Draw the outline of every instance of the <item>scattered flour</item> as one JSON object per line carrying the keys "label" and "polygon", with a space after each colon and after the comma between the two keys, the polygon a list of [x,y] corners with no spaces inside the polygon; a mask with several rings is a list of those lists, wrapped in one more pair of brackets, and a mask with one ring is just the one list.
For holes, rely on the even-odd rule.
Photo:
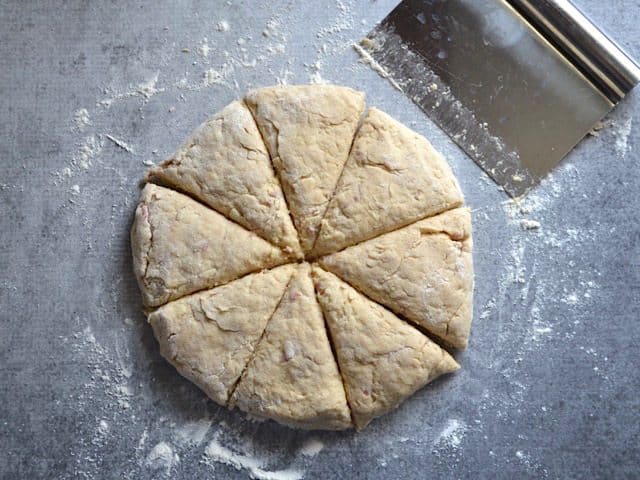
{"label": "scattered flour", "polygon": [[109,424],[104,420],[100,420],[98,427],[98,433],[101,435],[106,435],[109,431]]}
{"label": "scattered flour", "polygon": [[620,123],[620,126],[613,131],[615,138],[615,150],[621,157],[625,157],[628,151],[628,142],[632,129],[632,117],[629,117]]}
{"label": "scattered flour", "polygon": [[159,76],[159,72],[156,72],[153,77],[146,81],[138,85],[136,92],[141,95],[147,99],[158,93],[164,91],[164,89],[158,89],[156,85],[158,81]]}
{"label": "scattered flour", "polygon": [[115,359],[111,352],[98,342],[89,324],[84,329],[73,336],[77,342],[75,346],[76,350],[86,356],[90,367],[90,381],[84,386],[88,389],[114,400],[113,404],[126,411],[130,406],[129,401],[133,394],[133,390],[129,383],[131,375],[130,356],[119,360]]}
{"label": "scattered flour", "polygon": [[552,327],[547,323],[542,320],[540,314],[540,310],[538,306],[534,304],[531,307],[529,311],[531,323],[530,322],[531,327],[530,329],[529,340],[533,342],[537,342],[543,337],[552,333],[553,331]]}
{"label": "scattered flour", "polygon": [[154,446],[147,456],[146,460],[146,464],[151,467],[157,469],[163,468],[168,476],[174,467],[179,463],[180,459],[177,453],[174,452],[170,444],[163,441]]}
{"label": "scattered flour", "polygon": [[300,480],[304,477],[303,472],[296,470],[290,470],[268,471],[263,469],[265,462],[264,460],[234,452],[221,444],[214,438],[206,447],[204,455],[205,462],[213,462],[222,463],[233,467],[239,470],[245,470],[250,478],[257,480]]}
{"label": "scattered flour", "polygon": [[527,219],[523,219],[521,220],[520,221],[520,225],[523,230],[535,230],[539,229],[541,225],[539,221]]}
{"label": "scattered flour", "polygon": [[143,450],[147,440],[148,440],[149,434],[148,435],[148,431],[145,427],[136,447],[136,452],[139,452]]}
{"label": "scattered flour", "polygon": [[88,170],[91,166],[93,161],[101,152],[104,146],[104,140],[97,135],[93,134],[85,138],[84,142],[80,146],[77,151],[72,160],[73,165],[83,170]]}
{"label": "scattered flour", "polygon": [[286,40],[286,38],[283,34],[282,29],[282,21],[280,16],[276,15],[271,17],[267,22],[265,28],[262,33],[263,37],[270,38],[274,38],[280,40]]}
{"label": "scattered flour", "polygon": [[105,134],[105,137],[119,147],[129,153],[134,153],[133,148],[127,143],[121,140],[116,138],[109,134]]}
{"label": "scattered flour", "polygon": [[309,79],[310,83],[315,84],[323,84],[328,83],[321,75],[322,64],[319,60],[314,63],[311,66],[312,73],[310,74]]}
{"label": "scattered flour", "polygon": [[465,434],[467,430],[467,427],[465,423],[456,419],[450,419],[445,426],[436,439],[435,444],[438,445],[444,445],[453,448],[457,448],[460,446]]}
{"label": "scattered flour", "polygon": [[289,62],[285,67],[281,69],[279,73],[276,77],[276,83],[280,85],[287,85],[289,84],[289,80],[293,73],[289,67],[290,67],[291,63]]}
{"label": "scattered flour", "polygon": [[531,455],[527,453],[520,450],[517,450],[515,453],[516,458],[520,461],[520,463],[524,466],[529,470],[534,470],[540,473],[536,478],[548,478],[548,471],[544,468],[538,463],[532,459]]}
{"label": "scattered flour", "polygon": [[230,24],[225,20],[221,20],[223,21],[219,21],[216,25],[216,29],[220,32],[226,32],[230,30]]}
{"label": "scattered flour", "polygon": [[104,93],[111,93],[111,96],[97,101],[95,105],[103,107],[109,108],[115,101],[137,96],[142,97],[145,102],[153,96],[166,90],[163,88],[158,88],[157,84],[159,77],[159,72],[156,72],[152,77],[134,87],[131,87],[126,91],[118,93],[109,88],[104,88]]}
{"label": "scattered flour", "polygon": [[[84,365],[86,373],[84,381],[73,395],[78,414],[94,419],[96,426],[93,430],[93,435],[78,435],[72,444],[74,478],[97,478],[103,474],[100,461],[106,449],[113,445],[113,436],[118,435],[118,441],[127,442],[130,432],[123,426],[136,424],[134,410],[122,406],[128,403],[134,392],[127,373],[116,359],[111,346],[103,343],[97,337],[87,319],[76,317],[75,321],[79,328],[72,336],[62,338],[63,343],[69,342],[68,347],[78,365]],[[132,370],[131,357],[123,358],[123,364],[128,365],[128,371]],[[135,456],[144,464],[144,452],[135,450]],[[104,319],[98,309],[92,311],[99,317],[92,320],[99,321]],[[121,477],[127,480],[132,480],[133,472],[127,472]],[[109,338],[113,339],[115,331],[109,331]]]}
{"label": "scattered flour", "polygon": [[88,109],[82,108],[75,111],[73,119],[75,126],[79,131],[83,131],[87,126],[91,124]]}
{"label": "scattered flour", "polygon": [[[209,87],[213,85],[220,85],[232,88],[232,86],[229,81],[229,77],[233,75],[235,71],[235,61],[230,60],[224,63],[219,70],[214,68],[210,68],[204,72],[202,80],[202,87]],[[234,86],[238,88],[237,82]],[[198,90],[198,87],[194,88]]]}
{"label": "scattered flour", "polygon": [[202,41],[201,45],[197,48],[197,51],[202,57],[207,58],[210,50],[210,48],[208,44],[208,40],[205,36]]}
{"label": "scattered flour", "polygon": [[316,37],[321,38],[350,30],[354,28],[354,20],[352,12],[352,3],[346,3],[340,0],[336,0],[336,4],[338,11],[338,15],[332,24],[322,28],[318,32]]}
{"label": "scattered flour", "polygon": [[314,457],[320,453],[323,450],[324,446],[323,442],[315,438],[310,438],[304,442],[300,450],[303,456],[308,457]]}
{"label": "scattered flour", "polygon": [[216,84],[222,85],[225,84],[223,74],[218,71],[212,68],[211,68],[204,72],[203,77],[203,84],[206,86],[210,86]]}
{"label": "scattered flour", "polygon": [[[400,86],[391,76],[388,71],[373,58],[361,45],[354,43],[353,47],[360,56],[361,57],[360,62],[368,66],[375,72],[383,78],[389,81],[394,88],[402,92],[402,88]],[[363,39],[364,44],[366,45],[366,43]]]}
{"label": "scattered flour", "polygon": [[196,421],[186,423],[176,428],[174,432],[174,437],[177,443],[184,445],[189,445],[196,446],[202,443],[212,425],[212,420],[209,418],[204,418]]}

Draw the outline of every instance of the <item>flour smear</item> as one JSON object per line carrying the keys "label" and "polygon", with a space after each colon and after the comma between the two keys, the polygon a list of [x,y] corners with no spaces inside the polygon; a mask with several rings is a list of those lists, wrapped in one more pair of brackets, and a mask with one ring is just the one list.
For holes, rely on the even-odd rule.
{"label": "flour smear", "polygon": [[446,446],[455,449],[459,448],[467,430],[466,424],[460,420],[454,419],[450,419],[435,440],[435,446]]}
{"label": "flour smear", "polygon": [[180,462],[180,458],[177,453],[174,452],[172,447],[169,443],[162,441],[155,445],[149,453],[146,459],[146,464],[155,469],[163,469],[168,476],[174,467]]}
{"label": "flour smear", "polygon": [[617,128],[613,129],[613,134],[615,138],[615,142],[614,146],[617,154],[621,156],[621,157],[625,157],[629,149],[629,139],[632,129],[633,123],[633,119],[634,118],[630,117],[623,120],[619,121]]}
{"label": "flour smear", "polygon": [[221,463],[233,467],[238,470],[244,470],[250,478],[257,480],[301,480],[304,476],[304,472],[297,470],[286,470],[270,471],[263,469],[267,461],[249,455],[236,453],[220,443],[214,438],[207,446],[204,453],[204,461],[210,464],[215,463]]}

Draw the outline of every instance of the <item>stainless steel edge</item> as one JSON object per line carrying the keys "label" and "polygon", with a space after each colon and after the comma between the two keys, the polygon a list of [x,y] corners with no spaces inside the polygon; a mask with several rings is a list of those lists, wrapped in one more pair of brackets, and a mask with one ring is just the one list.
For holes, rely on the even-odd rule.
{"label": "stainless steel edge", "polygon": [[505,0],[530,23],[553,45],[564,55],[606,96],[614,103],[619,102],[640,80],[640,67],[612,40],[605,34],[569,0]]}

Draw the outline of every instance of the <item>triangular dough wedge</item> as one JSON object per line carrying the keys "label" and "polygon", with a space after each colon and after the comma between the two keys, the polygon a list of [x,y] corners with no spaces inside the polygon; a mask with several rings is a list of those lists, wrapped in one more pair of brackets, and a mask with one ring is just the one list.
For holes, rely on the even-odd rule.
{"label": "triangular dough wedge", "polygon": [[147,179],[154,179],[188,193],[224,215],[298,258],[302,258],[302,251],[278,181],[273,170],[266,148],[251,113],[241,101],[235,101],[201,125],[181,147],[167,160],[147,173]]}
{"label": "triangular dough wedge", "polygon": [[250,275],[222,286],[168,303],[150,314],[147,318],[159,343],[161,355],[184,376],[200,387],[212,400],[226,406],[232,389],[240,377],[268,322],[280,301],[295,268],[290,264],[270,270]]}
{"label": "triangular dough wedge", "polygon": [[148,183],[142,191],[140,202],[137,208],[131,232],[131,241],[134,263],[134,269],[146,307],[154,307],[193,292],[223,284],[236,279],[248,273],[286,263],[290,258],[281,250],[218,213],[175,191]]}
{"label": "triangular dough wedge", "polygon": [[237,406],[245,412],[273,419],[281,423],[299,428],[340,430],[351,427],[350,413],[347,405],[344,387],[328,340],[323,317],[316,298],[308,264],[302,264],[293,276],[279,306],[267,326],[264,336],[256,348],[255,353],[232,396],[230,406]]}
{"label": "triangular dough wedge", "polygon": [[360,117],[364,109],[364,94],[348,88],[329,85],[301,85],[268,87],[252,91],[245,97],[245,101],[254,116],[268,147],[273,163],[278,174],[304,251],[310,251],[318,234],[320,223],[346,161]]}
{"label": "triangular dough wedge", "polygon": [[328,325],[346,390],[348,401],[357,429],[362,429],[373,419],[395,408],[414,392],[441,375],[457,370],[460,366],[447,352],[413,327],[380,305],[370,300],[332,274],[314,266],[313,275],[318,299]]}
{"label": "triangular dough wedge", "polygon": [[470,212],[465,208],[459,208],[421,221],[322,258],[318,261],[321,265],[355,287],[369,297],[426,329],[457,348],[466,348],[472,319],[473,269],[471,250],[472,246]]}
{"label": "triangular dough wedge", "polygon": [[336,251],[455,207],[463,204],[463,197],[456,180],[446,162],[426,139],[376,108],[370,108],[354,141],[353,147],[334,195],[324,216],[314,250],[316,256]]}

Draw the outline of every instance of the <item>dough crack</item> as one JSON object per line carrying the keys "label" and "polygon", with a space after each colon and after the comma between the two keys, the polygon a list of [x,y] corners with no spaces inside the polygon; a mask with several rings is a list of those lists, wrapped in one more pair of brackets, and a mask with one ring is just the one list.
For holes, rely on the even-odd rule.
{"label": "dough crack", "polygon": [[268,326],[283,300],[288,290],[289,285],[295,275],[295,271],[289,279],[277,304],[271,313],[259,338],[249,358],[243,368],[242,372],[229,390],[229,393],[226,405],[228,406],[239,384],[245,376],[249,366],[253,360],[260,344],[263,340],[267,331]]}
{"label": "dough crack", "polygon": [[[267,140],[264,136],[262,129],[258,128],[259,133],[266,150],[269,157],[271,167],[281,192],[283,193],[283,197],[288,214],[295,231],[298,243],[300,243],[301,239],[295,219],[292,214],[286,189],[285,189],[279,170],[274,165],[274,159],[268,146]],[[271,126],[276,133],[275,137],[275,150],[277,154],[276,157],[280,158],[279,149],[279,138],[280,132],[278,128],[274,123],[267,119],[264,120]],[[252,109],[247,107],[255,124],[258,124]]]}
{"label": "dough crack", "polygon": [[361,127],[362,126],[365,113],[364,109],[359,118],[358,124],[353,134],[347,157],[347,159],[342,166],[338,179],[331,192],[328,198],[323,212],[320,218],[319,228],[318,229],[311,248],[309,252],[312,256],[319,238],[322,224],[322,222],[326,216],[333,199],[341,184],[344,173],[350,158],[357,137]]}
{"label": "dough crack", "polygon": [[148,270],[151,263],[149,259],[153,245],[154,233],[154,228],[150,218],[150,212],[148,204],[144,203],[142,206],[143,216],[148,225],[149,229],[149,242],[148,246],[144,255],[145,263],[143,277],[146,283],[147,281]]}
{"label": "dough crack", "polygon": [[[451,348],[451,345],[445,340],[433,332],[429,330],[422,325],[409,319],[399,311],[389,308],[366,293],[353,283],[340,274],[340,272],[331,270],[330,272],[346,284],[353,288],[369,300],[381,307],[392,312],[400,319],[412,327],[416,329],[430,340],[434,342],[443,349],[447,350]],[[321,265],[313,264],[316,266],[326,271]],[[458,310],[464,306],[462,303],[458,309]]]}
{"label": "dough crack", "polygon": [[[337,367],[345,394],[349,411],[350,419],[352,425],[356,425],[354,414],[354,408],[352,405],[352,400],[350,397],[349,390],[347,387],[346,380],[339,363],[336,350],[336,346],[329,327],[328,326],[327,319],[324,310],[320,309],[323,319],[324,327],[334,361]],[[319,302],[318,295],[319,294],[316,282],[314,282],[314,293],[316,297],[316,301]],[[322,268],[317,265],[313,265],[320,269]]]}

